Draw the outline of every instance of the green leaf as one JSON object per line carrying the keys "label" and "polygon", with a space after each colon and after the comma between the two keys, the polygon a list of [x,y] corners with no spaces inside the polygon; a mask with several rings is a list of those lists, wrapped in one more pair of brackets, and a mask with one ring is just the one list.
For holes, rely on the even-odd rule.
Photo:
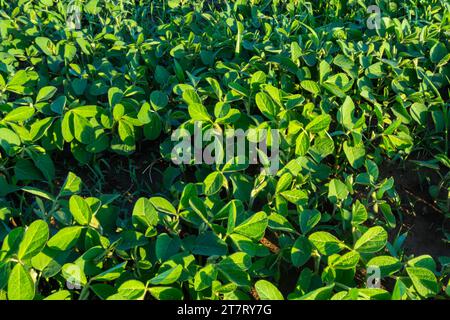
{"label": "green leaf", "polygon": [[418,267],[407,267],[406,270],[417,292],[422,296],[426,298],[435,296],[439,290],[437,280],[434,274],[429,270],[424,268]]}
{"label": "green leaf", "polygon": [[264,235],[266,228],[268,224],[268,218],[266,213],[262,211],[256,213],[252,216],[234,228],[234,232],[242,235],[254,240],[259,241]]}
{"label": "green leaf", "polygon": [[77,195],[72,195],[69,201],[69,207],[70,211],[76,222],[80,224],[81,225],[89,225],[90,222],[92,217],[92,213],[91,209],[84,199],[81,197]]}
{"label": "green leaf", "polygon": [[179,251],[181,244],[180,239],[177,237],[171,237],[167,234],[166,233],[162,233],[158,235],[156,242],[156,249],[155,247],[156,258],[162,261],[165,261],[169,259]]}
{"label": "green leaf", "polygon": [[378,79],[383,77],[384,75],[385,77],[385,73],[383,69],[383,64],[382,62],[378,62],[371,65],[367,68],[365,72],[368,78],[369,77],[371,79]]}
{"label": "green leaf", "polygon": [[120,277],[123,273],[125,269],[127,262],[128,261],[124,261],[124,262],[118,264],[102,272],[91,279],[91,280],[100,281],[100,282],[105,281],[111,281],[116,279]]}
{"label": "green leaf", "polygon": [[300,84],[302,88],[311,93],[315,95],[316,95],[320,93],[320,87],[317,83],[317,82],[310,80],[302,80]]}
{"label": "green leaf", "polygon": [[386,231],[383,227],[379,226],[375,226],[367,230],[356,242],[354,246],[355,250],[361,253],[374,253],[379,251],[384,248],[387,242],[387,236],[388,236]]}
{"label": "green leaf", "polygon": [[24,121],[29,119],[34,115],[35,111],[36,110],[32,107],[27,107],[23,106],[25,107],[19,107],[14,109],[7,114],[3,119],[4,121],[13,122],[17,122]]}
{"label": "green leaf", "polygon": [[278,111],[276,104],[273,101],[267,94],[263,92],[260,92],[256,94],[255,99],[256,105],[263,115],[272,120],[276,119],[276,118]]}
{"label": "green leaf", "polygon": [[310,241],[306,238],[302,236],[300,236],[295,242],[291,250],[291,258],[292,262],[295,267],[300,267],[302,266],[310,259],[312,251],[312,246]]}
{"label": "green leaf", "polygon": [[356,200],[354,204],[352,206],[352,225],[358,225],[363,223],[367,220],[368,216],[367,211],[364,205],[358,200]]}
{"label": "green leaf", "polygon": [[202,104],[198,103],[191,103],[193,104],[189,104],[188,109],[189,114],[192,120],[199,121],[207,121],[211,122],[212,121],[210,116],[207,110]]}
{"label": "green leaf", "polygon": [[21,141],[18,135],[11,130],[7,128],[0,128],[0,146],[5,150],[8,155],[12,155],[17,148],[17,147],[21,145]]}
{"label": "green leaf", "polygon": [[337,116],[338,121],[344,128],[348,130],[352,130],[355,125],[356,121],[354,118],[353,114],[355,107],[355,106],[352,99],[348,96],[347,95],[344,101],[344,102],[338,111]]}
{"label": "green leaf", "polygon": [[302,156],[306,155],[310,146],[310,142],[309,135],[307,132],[303,131],[298,136],[296,140],[296,144],[295,153],[297,156]]}
{"label": "green leaf", "polygon": [[81,179],[76,175],[72,172],[69,172],[63,185],[61,188],[60,192],[60,196],[62,197],[72,195],[80,192],[82,183]]}
{"label": "green leaf", "polygon": [[342,270],[346,270],[355,268],[359,261],[360,257],[359,253],[355,251],[351,251],[339,257],[330,264],[336,269]]}
{"label": "green leaf", "polygon": [[242,252],[238,252],[228,256],[218,263],[218,267],[221,273],[229,280],[239,286],[243,286],[250,287],[250,276],[247,271],[251,265],[251,257],[247,254]]}
{"label": "green leaf", "polygon": [[314,118],[305,128],[305,130],[311,133],[317,133],[328,129],[331,122],[331,116],[327,114],[323,114]]}
{"label": "green leaf", "polygon": [[111,108],[112,108],[121,101],[124,95],[123,91],[120,89],[116,87],[113,87],[108,90],[108,101]]}
{"label": "green leaf", "polygon": [[312,230],[320,221],[321,219],[321,214],[317,209],[309,210],[308,209],[301,212],[300,211],[299,218],[300,228],[303,234],[305,234]]}
{"label": "green leaf", "polygon": [[366,154],[364,146],[362,143],[358,145],[354,146],[349,146],[348,142],[346,140],[343,145],[343,149],[346,156],[350,164],[354,169],[358,169],[359,168],[364,164],[365,158],[365,154]]}
{"label": "green leaf", "polygon": [[32,223],[29,226],[26,230],[23,238],[20,244],[18,252],[18,258],[21,260],[26,260],[31,258],[38,254],[45,246],[48,240],[49,236],[49,230],[48,226],[46,222],[42,220],[37,220]]}
{"label": "green leaf", "polygon": [[73,113],[73,136],[80,142],[85,144],[89,144],[93,142],[95,138],[94,130],[90,122],[85,118],[75,113]]}
{"label": "green leaf", "polygon": [[227,254],[228,248],[227,244],[221,239],[212,231],[207,231],[207,232],[200,234],[197,238],[194,246],[192,250],[192,254],[207,256],[222,256]]}
{"label": "green leaf", "polygon": [[180,289],[172,287],[162,286],[158,286],[160,287],[154,287],[148,288],[148,289],[150,293],[155,299],[160,300],[182,300],[183,298],[183,293]]}
{"label": "green leaf", "polygon": [[412,104],[410,108],[410,112],[412,117],[415,121],[423,126],[425,126],[427,122],[427,117],[428,109],[425,104],[416,102]]}
{"label": "green leaf", "polygon": [[389,256],[378,256],[371,259],[367,262],[367,266],[370,267],[376,267],[380,269],[380,276],[383,277],[389,276],[394,274],[402,268],[402,264],[397,258]]}
{"label": "green leaf", "polygon": [[154,206],[157,211],[164,213],[175,215],[177,215],[177,212],[173,205],[167,200],[165,198],[159,197],[151,197],[149,200],[152,205]]}
{"label": "green leaf", "polygon": [[197,271],[197,272],[194,277],[194,289],[197,291],[201,291],[211,287],[212,284],[214,280],[216,280],[218,274],[217,270],[213,264],[209,264]]}
{"label": "green leaf", "polygon": [[332,291],[335,285],[336,284],[330,284],[330,285],[320,288],[314,290],[300,297],[300,300],[328,300],[331,296]]}
{"label": "green leaf", "polygon": [[308,196],[306,192],[302,190],[294,189],[295,190],[290,190],[284,191],[280,193],[286,200],[294,204],[299,205],[303,204],[308,200]]}
{"label": "green leaf", "polygon": [[57,88],[53,86],[47,86],[42,88],[41,88],[38,93],[36,99],[36,103],[49,100],[51,98],[52,98],[57,91]]}
{"label": "green leaf", "polygon": [[210,174],[209,174],[204,181],[205,189],[205,193],[208,197],[209,196],[213,195],[220,191],[226,180],[225,176],[220,172],[214,172]]}
{"label": "green leaf", "polygon": [[83,270],[77,265],[73,263],[67,263],[62,266],[61,271],[62,276],[66,279],[68,285],[69,284],[73,286],[73,287],[80,286],[85,286],[87,283],[87,279],[85,274]]}
{"label": "green leaf", "polygon": [[257,292],[260,299],[263,300],[284,300],[284,298],[280,291],[271,283],[268,281],[264,280],[260,280],[255,283],[255,288]]}
{"label": "green leaf", "polygon": [[47,244],[50,248],[63,251],[70,249],[75,246],[80,237],[83,227],[79,226],[73,226],[71,227],[66,227],[57,232],[53,237],[51,237]]}
{"label": "green leaf", "polygon": [[429,255],[420,255],[420,256],[413,258],[408,261],[408,266],[425,268],[433,272],[434,273],[436,273],[437,268],[436,263],[433,258]]}
{"label": "green leaf", "polygon": [[33,300],[35,293],[35,288],[34,283],[30,275],[21,264],[17,263],[12,270],[9,277],[8,282],[8,287],[7,292],[9,300]]}
{"label": "green leaf", "polygon": [[268,216],[268,227],[273,230],[276,230],[288,232],[295,233],[295,230],[291,223],[283,215],[275,213],[273,213]]}
{"label": "green leaf", "polygon": [[323,231],[319,231],[312,234],[308,237],[309,240],[319,252],[321,254],[327,256],[340,252],[343,248],[347,247],[337,238],[331,234],[327,232]]}
{"label": "green leaf", "polygon": [[173,267],[170,269],[158,274],[158,275],[149,280],[149,283],[155,285],[164,285],[171,284],[177,281],[181,275],[183,268],[181,265],[176,265],[178,266]]}
{"label": "green leaf", "polygon": [[433,63],[437,64],[438,63],[446,56],[448,52],[446,47],[445,44],[438,41],[431,49],[430,52],[430,59]]}
{"label": "green leaf", "polygon": [[331,180],[329,184],[329,188],[328,197],[332,202],[337,203],[338,200],[342,200],[346,199],[349,193],[347,186],[342,182],[340,180],[334,179],[332,180]]}
{"label": "green leaf", "polygon": [[150,96],[150,101],[153,108],[156,111],[160,110],[166,107],[168,103],[168,98],[166,94],[160,91],[153,91]]}
{"label": "green leaf", "polygon": [[66,300],[71,300],[71,293],[67,290],[59,290],[49,295],[42,300],[55,300],[59,301]]}
{"label": "green leaf", "polygon": [[55,201],[54,197],[50,194],[49,193],[42,190],[36,189],[38,188],[31,187],[25,186],[27,187],[22,187],[21,190],[23,191],[34,195],[51,201]]}
{"label": "green leaf", "polygon": [[140,198],[136,203],[133,210],[132,217],[132,223],[135,228],[145,230],[150,227],[157,225],[159,219],[156,211],[154,207],[150,201],[146,198]]}
{"label": "green leaf", "polygon": [[132,279],[133,280],[128,280],[121,284],[117,290],[120,295],[128,300],[143,300],[146,292],[146,286],[140,281]]}

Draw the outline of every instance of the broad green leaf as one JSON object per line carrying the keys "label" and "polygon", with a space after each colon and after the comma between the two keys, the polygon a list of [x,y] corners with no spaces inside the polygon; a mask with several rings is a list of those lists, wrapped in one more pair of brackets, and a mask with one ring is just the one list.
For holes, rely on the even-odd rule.
{"label": "broad green leaf", "polygon": [[355,268],[359,261],[360,257],[359,253],[355,251],[351,251],[347,253],[346,253],[335,260],[332,263],[333,268],[342,270],[346,270]]}
{"label": "broad green leaf", "polygon": [[234,228],[234,232],[242,235],[254,240],[259,241],[264,235],[266,228],[268,224],[268,218],[266,213],[262,211],[256,213],[246,220]]}
{"label": "broad green leaf", "polygon": [[183,268],[181,265],[178,265],[174,267],[161,273],[160,273],[151,279],[149,281],[150,284],[155,285],[164,285],[171,284],[177,281],[179,278],[182,272]]}
{"label": "broad green leaf", "polygon": [[340,180],[334,179],[330,181],[329,186],[328,198],[333,202],[335,203],[339,200],[345,200],[347,197],[349,193],[347,186],[342,182]]}
{"label": "broad green leaf", "polygon": [[319,222],[321,218],[321,214],[318,210],[314,209],[312,210],[303,210],[303,211],[299,213],[299,220],[300,228],[303,234],[306,234],[314,228]]}
{"label": "broad green leaf", "polygon": [[353,100],[348,96],[346,96],[346,97],[343,104],[342,105],[339,109],[337,114],[337,118],[339,122],[344,128],[348,130],[352,130],[356,123],[356,119],[354,118],[353,114],[355,107]]}
{"label": "broad green leaf", "polygon": [[128,280],[123,283],[119,286],[117,290],[120,295],[129,300],[141,300],[144,298],[146,290],[146,286],[140,281],[132,279],[133,280]]}
{"label": "broad green leaf", "polygon": [[83,198],[77,195],[72,195],[69,201],[69,207],[70,211],[76,222],[80,224],[81,225],[89,225],[90,222],[92,217],[92,210]]}
{"label": "broad green leaf", "polygon": [[[157,286],[159,287],[152,287],[148,288],[148,289],[150,293],[155,299],[160,300],[182,300],[183,298],[183,293],[180,289],[173,287],[161,286]],[[175,0],[170,0],[173,1]]]}
{"label": "broad green leaf", "polygon": [[310,146],[310,140],[309,135],[307,132],[303,131],[298,136],[296,140],[296,144],[295,153],[297,156],[302,156],[306,155]]}
{"label": "broad green leaf", "polygon": [[59,301],[66,300],[71,300],[71,295],[70,291],[66,290],[59,290],[49,295],[42,300],[55,300]]}
{"label": "broad green leaf", "polygon": [[214,172],[210,174],[209,174],[204,181],[205,189],[205,193],[208,197],[209,196],[213,195],[220,191],[226,180],[225,176],[220,172]]}
{"label": "broad green leaf", "polygon": [[36,103],[44,101],[46,101],[52,98],[57,91],[57,88],[53,86],[47,86],[42,88],[41,88],[38,93],[36,99]]}
{"label": "broad green leaf", "polygon": [[323,231],[319,231],[312,234],[308,237],[309,240],[319,252],[321,254],[327,256],[340,252],[344,247],[345,249],[345,244],[341,242],[338,238],[327,232]]}
{"label": "broad green leaf", "polygon": [[150,101],[153,108],[156,111],[160,110],[166,107],[168,103],[168,98],[166,94],[160,91],[153,91],[150,96]]}
{"label": "broad green leaf", "polygon": [[52,237],[50,239],[47,244],[49,248],[65,251],[74,247],[79,239],[82,231],[84,227],[78,226],[73,226],[71,227],[66,227],[60,230]]}
{"label": "broad green leaf", "polygon": [[368,216],[367,210],[366,209],[364,205],[358,200],[356,200],[354,204],[352,206],[352,225],[357,225],[361,224],[367,220]]}
{"label": "broad green leaf", "polygon": [[199,270],[195,275],[194,280],[194,289],[197,291],[201,291],[211,287],[212,284],[214,280],[216,280],[218,272],[215,266],[211,264],[209,264]]}
{"label": "broad green leaf", "polygon": [[159,197],[151,197],[149,200],[150,202],[154,207],[157,211],[169,214],[176,215],[177,215],[177,212],[173,205],[167,200],[165,198]]}
{"label": "broad green leaf", "polygon": [[20,263],[17,263],[14,267],[11,272],[8,281],[8,285],[7,294],[9,300],[33,300],[35,293],[35,286],[33,281],[30,275]]}
{"label": "broad green leaf", "polygon": [[317,83],[317,82],[310,80],[302,80],[300,84],[303,89],[315,95],[319,94],[320,92],[320,87]]}
{"label": "broad green leaf", "polygon": [[263,115],[272,120],[276,118],[278,111],[276,105],[273,101],[267,94],[263,92],[260,92],[256,94],[255,99],[256,105]]}
{"label": "broad green leaf", "polygon": [[387,242],[387,236],[388,236],[386,231],[383,227],[379,226],[375,226],[367,230],[356,242],[354,246],[355,250],[361,253],[374,253],[379,251],[384,248]]}
{"label": "broad green leaf", "polygon": [[15,122],[19,122],[24,121],[29,119],[34,115],[35,111],[35,109],[31,107],[18,107],[9,112],[3,119],[4,121]]}
{"label": "broad green leaf", "polygon": [[250,287],[250,276],[247,270],[248,270],[251,265],[251,257],[247,254],[242,252],[238,252],[228,256],[221,261],[218,265],[220,272],[229,280],[239,286],[243,286]]}
{"label": "broad green leaf", "polygon": [[108,90],[108,101],[111,108],[112,108],[121,101],[124,95],[123,91],[120,89],[116,87],[113,87]]}
{"label": "broad green leaf", "polygon": [[207,110],[202,104],[198,103],[192,103],[194,104],[189,104],[188,109],[189,114],[192,120],[199,121],[211,121],[211,118]]}
{"label": "broad green leaf", "polygon": [[327,114],[323,114],[316,117],[310,122],[308,124],[305,128],[305,130],[311,133],[317,133],[319,132],[328,130],[329,127],[331,122],[331,116]]}
{"label": "broad green leaf", "polygon": [[280,291],[273,284],[268,281],[264,280],[260,280],[255,283],[255,288],[258,295],[261,300],[284,300],[284,298]]}
{"label": "broad green leaf", "polygon": [[44,247],[49,237],[49,230],[48,226],[46,222],[42,220],[37,220],[32,223],[29,226],[26,230],[23,238],[20,244],[18,252],[18,258],[21,260],[26,260],[31,258],[39,253]]}
{"label": "broad green leaf", "polygon": [[335,285],[336,284],[330,284],[330,285],[314,290],[300,297],[299,300],[327,300],[331,297],[332,291]]}
{"label": "broad green leaf", "polygon": [[439,42],[435,42],[437,43],[431,48],[430,53],[430,60],[435,64],[440,62],[448,53],[448,51],[444,43]]}
{"label": "broad green leaf", "polygon": [[292,262],[295,267],[300,267],[302,266],[310,259],[312,251],[312,246],[310,241],[306,238],[302,236],[300,236],[296,241],[293,246],[291,250],[291,258]]}
{"label": "broad green leaf", "polygon": [[158,222],[159,218],[154,206],[152,204],[147,198],[140,198],[136,203],[133,210],[132,217],[133,224],[135,228],[141,228],[144,230],[151,226],[155,226]]}
{"label": "broad green leaf", "polygon": [[364,163],[366,152],[363,144],[362,143],[358,145],[354,146],[350,146],[346,140],[343,145],[343,149],[348,161],[353,168],[356,169],[360,168]]}
{"label": "broad green leaf", "polygon": [[381,277],[384,277],[389,276],[394,274],[402,268],[402,265],[398,259],[394,257],[390,256],[378,256],[371,259],[367,262],[367,266],[370,267],[376,267],[380,269]]}
{"label": "broad green leaf", "polygon": [[80,192],[82,183],[81,179],[76,175],[72,172],[69,172],[63,185],[60,191],[60,196],[62,197],[72,195]]}
{"label": "broad green leaf", "polygon": [[434,274],[429,270],[424,268],[418,267],[406,267],[406,271],[410,278],[417,292],[422,296],[426,298],[434,296],[438,293],[439,290],[437,280]]}
{"label": "broad green leaf", "polygon": [[11,130],[7,128],[0,128],[0,147],[2,147],[8,155],[12,155],[17,148],[21,145],[21,141],[18,135]]}
{"label": "broad green leaf", "polygon": [[303,204],[304,203],[308,200],[308,196],[306,192],[302,190],[294,189],[295,190],[290,190],[284,191],[280,193],[286,200],[294,204],[299,205]]}
{"label": "broad green leaf", "polygon": [[75,289],[80,289],[87,284],[87,279],[85,274],[83,270],[77,265],[73,263],[67,263],[62,267],[61,272],[62,276],[67,280],[67,286],[70,288]]}
{"label": "broad green leaf", "polygon": [[123,262],[118,264],[102,272],[91,279],[91,280],[100,281],[111,281],[116,279],[120,277],[124,271],[127,263],[127,260]]}
{"label": "broad green leaf", "polygon": [[213,232],[207,230],[207,232],[200,234],[197,238],[193,247],[192,252],[193,254],[207,256],[222,256],[227,254],[228,248],[226,243],[221,239]]}

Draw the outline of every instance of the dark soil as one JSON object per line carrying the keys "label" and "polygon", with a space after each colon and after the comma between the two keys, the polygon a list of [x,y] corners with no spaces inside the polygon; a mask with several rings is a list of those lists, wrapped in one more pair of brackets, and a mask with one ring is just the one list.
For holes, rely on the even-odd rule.
{"label": "dark soil", "polygon": [[395,181],[395,188],[402,200],[400,224],[394,231],[395,234],[402,233],[408,230],[408,235],[404,243],[405,253],[408,255],[420,256],[418,255],[428,254],[436,258],[440,256],[450,256],[450,245],[444,241],[445,239],[444,230],[448,231],[449,225],[445,218],[445,213],[440,210],[434,203],[428,192],[428,184],[421,181],[421,176],[425,175],[429,178],[431,183],[437,183],[438,176],[432,169],[418,168],[413,165],[408,165],[403,168],[390,164],[384,170],[381,174],[384,177],[394,177]]}

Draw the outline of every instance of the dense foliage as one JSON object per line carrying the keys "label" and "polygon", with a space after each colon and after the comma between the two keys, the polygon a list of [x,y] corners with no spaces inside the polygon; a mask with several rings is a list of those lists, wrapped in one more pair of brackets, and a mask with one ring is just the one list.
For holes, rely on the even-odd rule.
{"label": "dense foliage", "polygon": [[[366,12],[370,1],[342,0],[259,0],[213,1],[89,0],[77,1],[82,6],[80,29],[68,28],[70,2],[57,0],[0,0],[0,24],[0,299],[447,299],[450,257],[408,254],[403,247],[408,235],[402,224],[406,212],[396,178],[385,168],[415,168],[408,173],[426,172],[423,196],[430,199],[444,222],[449,216],[449,161],[450,5],[446,0],[374,1],[382,13],[378,28],[368,28],[367,20],[378,18]],[[280,131],[280,170],[269,176],[256,165],[173,164],[171,133],[179,127],[192,132],[196,119],[219,131],[229,128],[272,128]],[[380,270],[381,288],[370,288],[366,283],[371,270]],[[121,190],[116,179],[125,172],[133,187]],[[444,230],[445,239],[436,235],[436,242],[449,242],[448,230]]]}

